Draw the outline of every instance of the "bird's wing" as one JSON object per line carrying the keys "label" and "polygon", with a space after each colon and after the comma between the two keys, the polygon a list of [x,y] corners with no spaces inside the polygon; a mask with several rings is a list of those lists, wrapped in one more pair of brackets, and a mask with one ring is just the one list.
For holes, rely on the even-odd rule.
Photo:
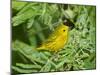
{"label": "bird's wing", "polygon": [[48,49],[50,49],[54,46],[56,42],[55,43],[56,37],[57,36],[52,36],[54,37],[49,37],[48,40],[47,39],[43,45],[44,46]]}
{"label": "bird's wing", "polygon": [[55,36],[51,36],[53,37],[49,37],[46,42],[46,43],[49,42],[47,43],[55,41],[57,37]]}

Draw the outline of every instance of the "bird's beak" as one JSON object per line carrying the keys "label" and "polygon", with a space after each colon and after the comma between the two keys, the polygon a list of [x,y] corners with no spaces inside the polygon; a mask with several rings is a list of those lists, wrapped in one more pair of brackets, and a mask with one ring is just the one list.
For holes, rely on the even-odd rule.
{"label": "bird's beak", "polygon": [[64,20],[63,24],[69,27],[71,31],[75,26],[71,21],[67,19],[68,20]]}

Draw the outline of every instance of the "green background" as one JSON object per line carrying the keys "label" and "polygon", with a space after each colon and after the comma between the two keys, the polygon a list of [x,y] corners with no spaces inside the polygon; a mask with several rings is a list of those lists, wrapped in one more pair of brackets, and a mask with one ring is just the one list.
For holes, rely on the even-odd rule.
{"label": "green background", "polygon": [[[45,72],[65,71],[89,70],[97,68],[96,67],[96,7],[94,6],[81,5],[65,4],[60,4],[46,3],[26,2],[22,2],[12,1],[12,10],[11,8],[12,14],[12,22],[11,20],[12,26],[12,48],[11,53],[12,61],[11,66],[12,72],[13,74],[20,73],[26,73]],[[69,19],[75,24],[75,28],[71,31],[69,33],[69,40],[67,45],[66,45],[56,54],[52,52],[46,51],[38,51],[35,49],[41,42],[46,40],[49,33],[50,33],[55,29],[55,25],[58,25],[61,21],[63,16],[64,16]]]}

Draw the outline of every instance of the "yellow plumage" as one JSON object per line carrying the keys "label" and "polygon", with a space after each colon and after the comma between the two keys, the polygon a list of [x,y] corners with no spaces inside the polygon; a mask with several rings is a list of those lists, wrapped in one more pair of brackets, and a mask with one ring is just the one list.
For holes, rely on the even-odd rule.
{"label": "yellow plumage", "polygon": [[47,50],[56,52],[60,49],[64,47],[64,46],[68,41],[69,25],[68,26],[62,23],[61,25],[60,25],[56,28],[55,28],[54,32],[50,34],[47,40],[40,45],[41,46],[36,49],[38,50]]}

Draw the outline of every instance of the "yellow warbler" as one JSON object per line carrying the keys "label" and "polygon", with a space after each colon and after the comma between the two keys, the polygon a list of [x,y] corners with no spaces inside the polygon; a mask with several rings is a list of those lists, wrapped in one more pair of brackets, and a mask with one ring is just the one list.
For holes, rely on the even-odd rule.
{"label": "yellow warbler", "polygon": [[59,26],[55,28],[54,32],[50,34],[48,38],[45,42],[41,43],[40,47],[36,48],[39,50],[47,50],[56,52],[60,49],[64,47],[64,46],[68,41],[68,37],[69,29],[73,29],[74,27],[74,25],[71,21],[67,20],[68,21],[65,20],[64,22],[59,25]]}

